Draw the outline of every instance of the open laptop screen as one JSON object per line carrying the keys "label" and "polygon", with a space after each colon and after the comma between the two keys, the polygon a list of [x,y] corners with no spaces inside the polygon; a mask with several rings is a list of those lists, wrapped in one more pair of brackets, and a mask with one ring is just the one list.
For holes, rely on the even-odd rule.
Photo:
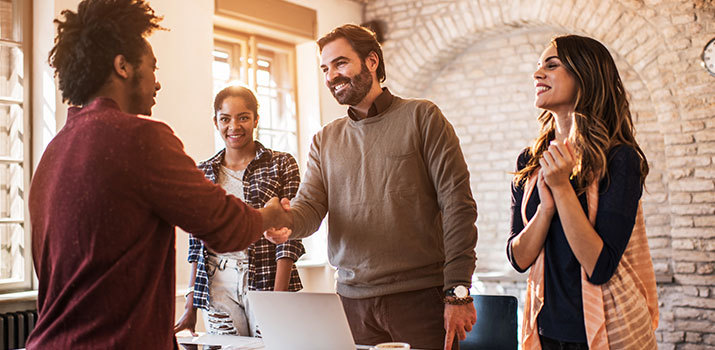
{"label": "open laptop screen", "polygon": [[[356,348],[342,304],[338,295],[329,293],[279,292],[248,291],[248,297],[250,306],[253,310],[267,350],[283,350],[287,349],[300,350],[351,350]],[[358,348],[366,349],[370,347],[362,347]]]}

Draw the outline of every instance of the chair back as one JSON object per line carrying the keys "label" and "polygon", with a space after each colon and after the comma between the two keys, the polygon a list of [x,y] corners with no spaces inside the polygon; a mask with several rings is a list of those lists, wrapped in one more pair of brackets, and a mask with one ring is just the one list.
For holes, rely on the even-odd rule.
{"label": "chair back", "polygon": [[516,350],[518,346],[517,329],[517,314],[518,302],[516,297],[507,295],[472,295],[477,314],[477,322],[467,336],[465,340],[460,342],[460,350]]}

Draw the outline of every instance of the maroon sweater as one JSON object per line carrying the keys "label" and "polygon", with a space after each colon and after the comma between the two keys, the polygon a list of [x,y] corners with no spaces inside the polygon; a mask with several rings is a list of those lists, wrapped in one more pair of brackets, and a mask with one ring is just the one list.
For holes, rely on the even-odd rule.
{"label": "maroon sweater", "polygon": [[28,340],[27,349],[172,349],[175,345],[173,330],[175,295],[175,225],[193,234],[218,252],[243,250],[261,236],[262,220],[260,214],[206,179],[183,149],[183,145],[165,123],[121,112],[113,100],[101,97],[83,109],[71,108],[65,125],[48,146],[33,177],[29,200],[33,257],[39,280],[38,303],[39,319]]}

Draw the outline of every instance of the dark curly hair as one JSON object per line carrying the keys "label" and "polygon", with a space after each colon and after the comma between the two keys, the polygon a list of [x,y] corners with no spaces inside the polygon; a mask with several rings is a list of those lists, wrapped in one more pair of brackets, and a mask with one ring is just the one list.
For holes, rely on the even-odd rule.
{"label": "dark curly hair", "polygon": [[375,52],[379,60],[376,75],[379,82],[384,82],[386,78],[385,66],[381,47],[374,32],[368,28],[352,24],[346,24],[333,29],[331,32],[320,38],[317,42],[320,51],[322,52],[324,46],[331,42],[340,38],[346,39],[351,46],[357,53],[361,60],[364,60],[371,52]]}
{"label": "dark curly hair", "polygon": [[221,108],[223,103],[226,98],[231,97],[238,97],[242,98],[247,108],[253,113],[254,119],[258,116],[258,108],[259,106],[256,98],[253,92],[249,89],[245,87],[237,85],[229,86],[223,89],[215,96],[214,103],[214,114],[213,118],[216,119],[218,113]]}
{"label": "dark curly hair", "polygon": [[80,2],[76,13],[69,10],[62,11],[65,20],[54,19],[57,26],[57,33],[54,46],[49,54],[49,62],[59,80],[59,88],[62,92],[63,101],[77,106],[86,104],[91,96],[97,92],[107,80],[113,68],[113,60],[118,55],[123,55],[129,63],[135,66],[139,64],[147,46],[145,38],[155,30],[163,28],[157,24],[163,19],[155,15],[154,10],[143,0],[85,0]]}

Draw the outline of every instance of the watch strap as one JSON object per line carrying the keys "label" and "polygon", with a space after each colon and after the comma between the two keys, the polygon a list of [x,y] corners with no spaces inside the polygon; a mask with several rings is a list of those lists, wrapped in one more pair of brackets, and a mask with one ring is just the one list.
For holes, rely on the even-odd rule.
{"label": "watch strap", "polygon": [[460,305],[469,304],[473,302],[473,297],[469,296],[468,296],[464,298],[458,298],[455,296],[446,296],[443,300],[445,304],[454,305]]}

